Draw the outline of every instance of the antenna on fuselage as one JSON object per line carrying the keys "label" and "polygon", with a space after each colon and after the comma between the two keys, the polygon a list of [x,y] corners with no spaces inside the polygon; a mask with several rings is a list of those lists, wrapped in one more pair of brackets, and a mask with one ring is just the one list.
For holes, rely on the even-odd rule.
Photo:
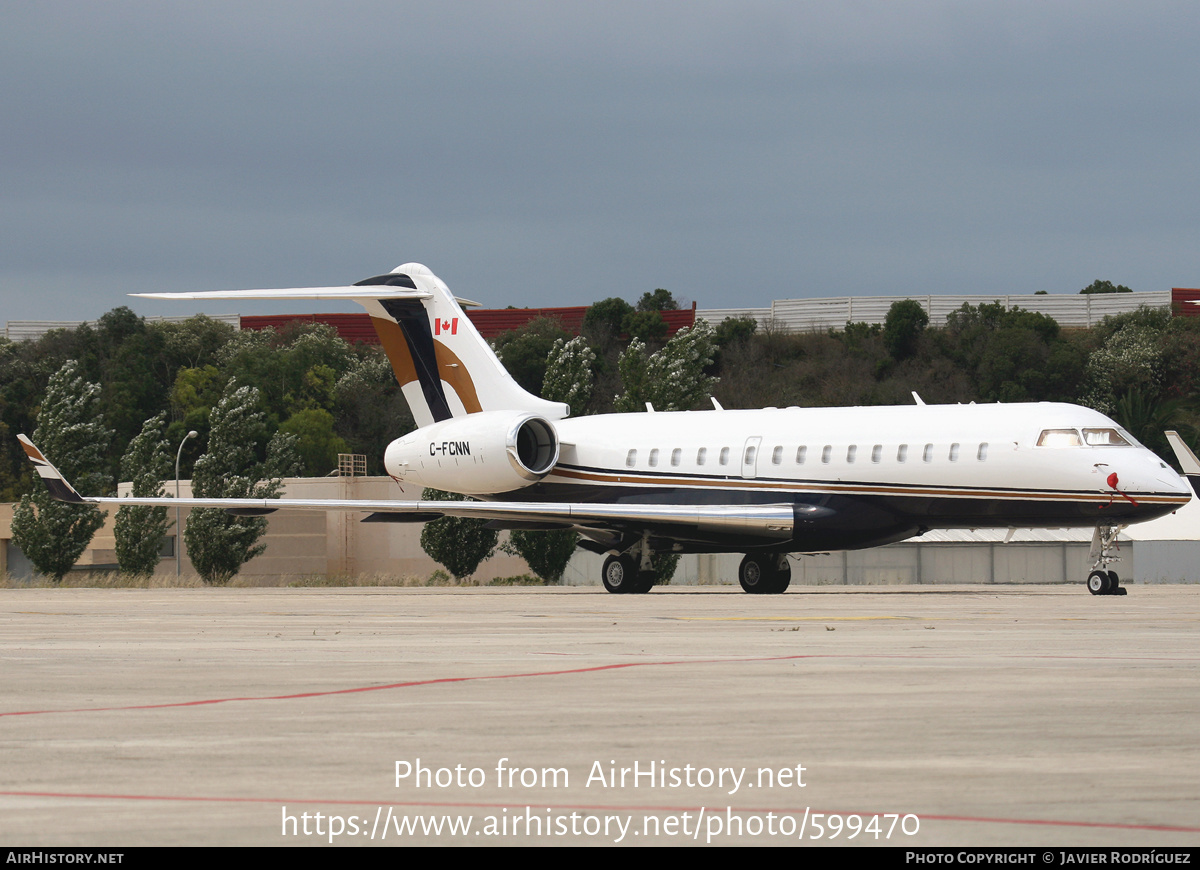
{"label": "antenna on fuselage", "polygon": [[912,393],[912,395],[916,404],[921,406],[925,406],[926,404],[921,398],[915,390]]}

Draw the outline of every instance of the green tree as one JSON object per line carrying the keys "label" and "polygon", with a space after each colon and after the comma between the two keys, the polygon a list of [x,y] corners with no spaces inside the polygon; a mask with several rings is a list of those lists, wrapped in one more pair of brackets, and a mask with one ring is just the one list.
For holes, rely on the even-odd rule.
{"label": "green tree", "polygon": [[[117,512],[114,528],[118,563],[123,573],[136,576],[149,576],[157,566],[162,542],[170,526],[166,507],[139,506],[121,506]],[[132,495],[138,497],[160,497],[164,495],[163,481],[171,474],[170,448],[163,434],[166,416],[165,411],[145,421],[141,431],[130,443],[122,459],[121,477],[132,482]]]}
{"label": "green tree", "polygon": [[[106,453],[112,434],[103,421],[100,408],[101,386],[87,381],[81,376],[79,364],[73,360],[65,363],[50,380],[38,417],[38,424],[32,438],[42,451],[83,494],[104,495],[112,483],[104,470]],[[65,503],[52,500],[45,486],[40,486],[30,495],[24,496],[14,510],[12,525],[13,539],[39,572],[59,582],[78,560],[107,515],[91,506]]]}
{"label": "green tree", "polygon": [[279,431],[296,436],[297,441],[296,448],[302,465],[303,475],[313,477],[322,476],[337,468],[338,454],[349,452],[346,442],[334,432],[334,415],[321,408],[313,408],[298,411],[282,424]]}
{"label": "green tree", "polygon": [[181,368],[197,368],[216,363],[220,349],[240,333],[233,325],[212,319],[204,315],[197,315],[180,322],[164,322],[147,324],[147,328],[162,335],[167,362],[171,372]]}
{"label": "green tree", "polygon": [[350,452],[366,455],[369,474],[383,474],[382,461],[387,444],[415,428],[409,407],[388,361],[380,348],[359,345],[361,356],[349,370],[339,378],[335,388],[335,404],[333,412],[337,434],[346,440]]}
{"label": "green tree", "polygon": [[884,344],[889,354],[899,362],[914,355],[921,335],[929,323],[928,315],[920,304],[914,300],[902,300],[893,303],[886,316],[883,331]]}
{"label": "green tree", "polygon": [[[475,572],[480,564],[492,555],[498,542],[498,531],[487,528],[488,520],[454,517],[444,517],[424,524],[420,540],[422,548],[429,556],[442,565],[459,581]],[[465,501],[467,497],[426,487],[421,498],[426,501]]]}
{"label": "green tree", "polygon": [[1191,426],[1182,413],[1182,404],[1178,399],[1154,400],[1143,393],[1137,386],[1128,389],[1116,402],[1112,412],[1112,417],[1143,444],[1161,457],[1176,462],[1174,452],[1165,436],[1167,429],[1181,430],[1185,436],[1194,435]]}
{"label": "green tree", "polygon": [[550,354],[557,340],[570,338],[569,334],[563,330],[558,321],[550,318],[537,318],[519,328],[498,336],[494,343],[497,355],[506,369],[523,389],[536,395],[542,387]]}
{"label": "green tree", "polygon": [[1118,293],[1126,293],[1133,292],[1130,288],[1123,285],[1114,285],[1111,281],[1097,279],[1091,284],[1079,291],[1079,293],[1084,295],[1095,294]]}
{"label": "green tree", "polygon": [[547,584],[558,584],[577,546],[578,535],[572,528],[555,530],[515,530],[510,533],[509,543],[503,548],[508,552],[519,556],[524,559],[532,571]]}
{"label": "green tree", "polygon": [[755,318],[749,317],[736,318],[732,317],[727,317],[717,326],[714,332],[714,340],[720,349],[733,344],[749,341],[757,332],[758,322]]}
{"label": "green tree", "polygon": [[[277,498],[282,490],[281,477],[293,473],[298,465],[294,436],[278,433],[267,444],[265,461],[258,459],[260,446],[267,438],[267,427],[257,388],[237,386],[231,381],[222,399],[212,411],[208,451],[195,462],[192,482],[194,495],[203,498]],[[187,521],[184,535],[190,561],[207,584],[220,585],[227,583],[246,562],[265,551],[265,544],[258,543],[268,526],[265,517],[235,517],[220,509],[194,509]]]}
{"label": "green tree", "polygon": [[188,429],[206,430],[209,425],[209,417],[212,407],[219,402],[223,394],[227,379],[215,365],[207,365],[199,368],[182,368],[177,371],[170,394],[170,405],[182,419],[184,426]]}
{"label": "green tree", "polygon": [[556,340],[550,353],[542,387],[541,396],[547,400],[567,403],[575,416],[583,413],[591,399],[594,380],[593,366],[597,358],[583,336],[577,336],[568,341],[561,339]]}
{"label": "green tree", "polygon": [[654,585],[664,586],[671,583],[682,555],[676,553],[659,552],[652,557],[652,564],[656,579]]}
{"label": "green tree", "polygon": [[651,311],[678,310],[679,305],[670,292],[662,288],[658,288],[651,292],[644,293],[636,305],[637,310],[645,312]]}
{"label": "green tree", "polygon": [[668,326],[660,311],[656,310],[645,311],[637,310],[629,313],[622,321],[621,331],[631,338],[644,341],[657,342],[666,337],[668,330]]}
{"label": "green tree", "polygon": [[1078,395],[1087,350],[1077,338],[1063,336],[1057,322],[1043,314],[1007,307],[998,302],[976,306],[965,305],[949,315],[946,328],[933,332],[930,353],[932,361],[939,350],[944,359],[969,376],[973,387],[968,396],[981,401],[1074,401]]}
{"label": "green tree", "polygon": [[628,302],[618,297],[609,297],[590,306],[585,313],[583,321],[583,332],[597,344],[604,346],[618,338],[622,333],[624,319],[635,310]]}

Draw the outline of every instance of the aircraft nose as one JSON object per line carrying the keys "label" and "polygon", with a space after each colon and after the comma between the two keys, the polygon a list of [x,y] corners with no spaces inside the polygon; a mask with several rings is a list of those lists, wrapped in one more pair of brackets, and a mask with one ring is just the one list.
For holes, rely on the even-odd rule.
{"label": "aircraft nose", "polygon": [[1172,472],[1170,479],[1160,478],[1159,483],[1165,489],[1177,495],[1184,495],[1189,497],[1193,495],[1193,486],[1187,479],[1182,476]]}
{"label": "aircraft nose", "polygon": [[1151,455],[1143,462],[1127,464],[1110,471],[1105,480],[1108,489],[1119,492],[1148,494],[1155,493],[1189,497],[1194,493],[1188,481],[1164,463],[1156,456]]}
{"label": "aircraft nose", "polygon": [[1163,467],[1160,461],[1149,475],[1143,476],[1138,474],[1146,484],[1145,491],[1163,492],[1181,496],[1190,496],[1194,493],[1188,481],[1169,467]]}

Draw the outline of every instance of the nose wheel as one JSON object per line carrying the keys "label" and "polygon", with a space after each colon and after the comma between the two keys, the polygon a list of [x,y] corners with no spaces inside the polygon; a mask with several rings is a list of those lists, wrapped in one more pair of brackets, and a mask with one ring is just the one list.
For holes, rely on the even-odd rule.
{"label": "nose wheel", "polygon": [[1097,527],[1092,541],[1092,554],[1095,558],[1094,566],[1086,581],[1089,592],[1094,595],[1127,595],[1127,589],[1121,586],[1116,571],[1108,570],[1106,566],[1112,562],[1119,561],[1119,557],[1113,554],[1119,549],[1117,538],[1121,527],[1109,527]]}

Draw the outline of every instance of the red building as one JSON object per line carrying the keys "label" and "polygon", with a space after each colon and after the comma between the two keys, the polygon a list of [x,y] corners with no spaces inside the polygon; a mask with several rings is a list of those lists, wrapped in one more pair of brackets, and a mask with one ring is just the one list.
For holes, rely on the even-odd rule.
{"label": "red building", "polygon": [[[579,335],[588,306],[544,308],[469,309],[466,314],[483,337],[489,339],[518,328],[535,319],[544,317],[557,320],[565,331],[573,335]],[[342,338],[349,342],[379,343],[371,323],[369,315],[363,314],[295,314],[241,316],[241,329],[260,330],[270,327],[280,331],[291,323],[323,323],[334,327]],[[694,302],[690,309],[660,312],[668,328],[668,335],[672,336],[682,328],[694,326],[696,307]],[[1200,299],[1200,291],[1188,291],[1197,293]]]}
{"label": "red building", "polygon": [[1200,304],[1192,304],[1200,301],[1200,289],[1178,288],[1172,288],[1172,312],[1174,316],[1195,317],[1200,315]]}

